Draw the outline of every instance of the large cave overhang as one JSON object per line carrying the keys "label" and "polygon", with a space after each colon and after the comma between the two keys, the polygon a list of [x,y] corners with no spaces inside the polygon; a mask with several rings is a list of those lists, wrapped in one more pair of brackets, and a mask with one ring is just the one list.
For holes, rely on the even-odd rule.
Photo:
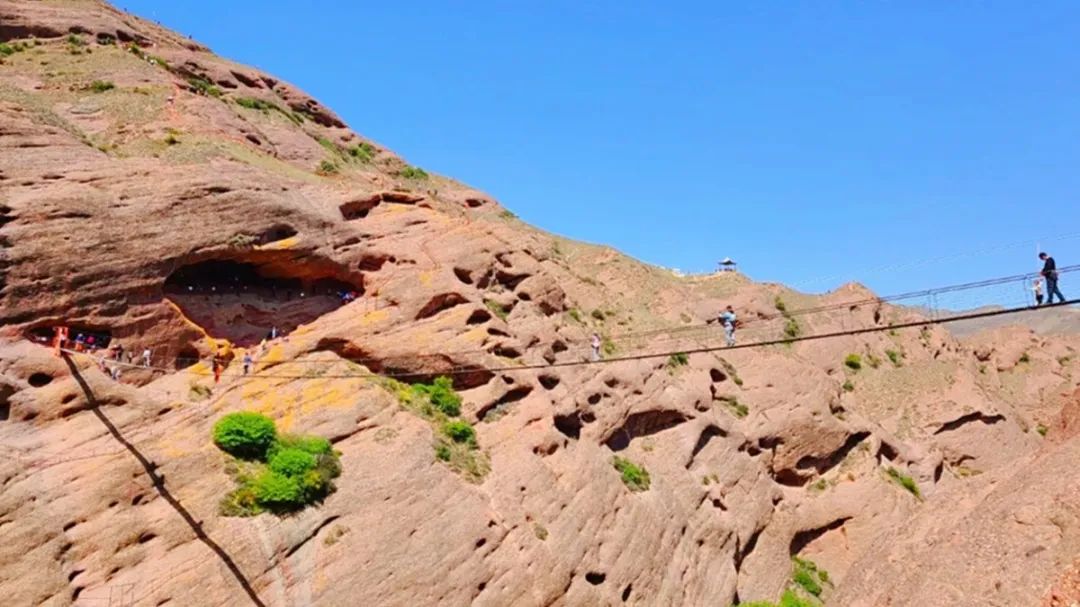
{"label": "large cave overhang", "polygon": [[238,345],[256,344],[275,327],[283,334],[313,320],[364,294],[364,279],[362,274],[328,258],[302,251],[245,249],[227,249],[180,260],[163,284],[164,297],[174,303],[188,319],[201,327],[211,337],[227,339]]}

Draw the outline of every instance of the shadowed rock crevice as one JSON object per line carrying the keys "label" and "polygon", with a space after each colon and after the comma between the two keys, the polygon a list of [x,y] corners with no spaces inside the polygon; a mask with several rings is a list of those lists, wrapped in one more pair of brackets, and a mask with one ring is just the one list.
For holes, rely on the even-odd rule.
{"label": "shadowed rock crevice", "polygon": [[443,375],[450,376],[455,390],[466,390],[482,386],[490,382],[495,374],[479,364],[458,362],[450,356],[445,354],[409,355],[380,355],[369,351],[344,338],[322,338],[317,344],[314,350],[333,352],[342,358],[367,367],[372,373],[385,375],[405,383],[431,383],[438,377]]}
{"label": "shadowed rock crevice", "polygon": [[851,516],[846,516],[837,519],[825,525],[811,529],[798,532],[793,536],[789,546],[789,552],[791,556],[797,556],[811,543],[822,536],[827,532],[841,528],[847,521],[851,520]]}
{"label": "shadowed rock crevice", "polygon": [[945,432],[955,430],[967,424],[972,423],[980,422],[987,425],[992,425],[1005,420],[1004,416],[1000,414],[991,415],[987,415],[981,412],[973,412],[946,423],[937,429],[934,433],[936,435]]}
{"label": "shadowed rock crevice", "polygon": [[533,386],[524,385],[516,387],[510,390],[497,400],[492,402],[478,410],[477,415],[478,419],[482,420],[492,411],[506,406],[511,403],[519,401],[529,395],[534,390]]}
{"label": "shadowed rock crevice", "polygon": [[703,429],[696,442],[685,465],[686,470],[690,468],[694,462],[695,458],[709,443],[714,437],[725,437],[729,434],[714,424],[710,424]]}
{"label": "shadowed rock crevice", "polygon": [[458,293],[451,292],[437,295],[430,299],[421,309],[417,314],[415,319],[420,320],[434,316],[443,311],[468,302],[465,297]]}
{"label": "shadowed rock crevice", "polygon": [[844,460],[851,451],[870,436],[870,432],[863,431],[850,435],[839,449],[829,454],[818,457],[809,455],[800,458],[796,464],[796,468],[800,470],[807,470],[812,469],[819,474],[823,473],[834,467]]}
{"label": "shadowed rock crevice", "polygon": [[604,442],[612,451],[620,451],[628,447],[633,439],[657,433],[671,428],[688,421],[689,417],[681,412],[672,410],[653,410],[636,413],[629,416],[623,424],[614,430]]}

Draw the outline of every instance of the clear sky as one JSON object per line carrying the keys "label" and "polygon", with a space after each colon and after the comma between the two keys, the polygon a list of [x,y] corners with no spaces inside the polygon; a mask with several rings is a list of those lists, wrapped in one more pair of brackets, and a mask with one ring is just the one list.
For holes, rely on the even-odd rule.
{"label": "clear sky", "polygon": [[[853,278],[884,294],[1036,270],[1035,240],[1065,265],[1080,262],[1080,2],[710,2],[546,1],[282,2],[275,0],[120,0],[118,5],[197,39],[221,55],[264,69],[301,87],[340,114],[354,130],[396,151],[411,162],[487,191],[529,223],[572,238],[608,244],[647,262],[689,271],[708,271],[724,256],[734,257],[750,276],[820,292]],[[1080,291],[1080,279],[1061,283],[1066,296]]]}

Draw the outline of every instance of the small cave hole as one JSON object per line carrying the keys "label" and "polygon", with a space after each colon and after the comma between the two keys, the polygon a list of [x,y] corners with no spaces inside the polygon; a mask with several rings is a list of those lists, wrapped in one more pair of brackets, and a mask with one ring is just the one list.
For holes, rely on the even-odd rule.
{"label": "small cave hole", "polygon": [[551,390],[558,386],[561,381],[559,377],[552,375],[539,375],[539,381],[543,388],[547,390]]}
{"label": "small cave hole", "polygon": [[473,285],[473,280],[470,271],[466,269],[462,268],[455,267],[453,271],[456,277],[463,283],[467,285]]}
{"label": "small cave hole", "polygon": [[632,593],[632,584],[628,584],[622,592],[621,597],[622,602],[628,601]]}
{"label": "small cave hole", "polygon": [[72,393],[64,396],[61,400],[61,404],[67,404],[71,402],[77,398],[77,394]]}
{"label": "small cave hole", "polygon": [[47,373],[39,372],[31,374],[27,381],[33,387],[38,388],[43,387],[49,384],[53,381],[53,377]]}
{"label": "small cave hole", "polygon": [[580,438],[580,433],[583,423],[577,412],[574,413],[554,416],[554,426],[558,431],[569,438],[576,440]]}
{"label": "small cave hole", "polygon": [[466,324],[471,325],[482,324],[489,321],[492,317],[491,313],[486,310],[478,309],[473,311],[467,319]]}
{"label": "small cave hole", "polygon": [[710,371],[711,382],[715,383],[719,383],[727,380],[728,376],[718,369],[713,368]]}
{"label": "small cave hole", "polygon": [[370,211],[380,204],[382,198],[379,193],[367,198],[347,202],[339,206],[339,210],[343,218],[348,221],[367,217]]}
{"label": "small cave hole", "polygon": [[177,370],[181,370],[192,366],[199,362],[200,358],[199,352],[196,348],[189,346],[179,351],[174,361],[174,365]]}
{"label": "small cave hole", "polygon": [[484,546],[486,544],[487,540],[486,538],[479,538],[475,543],[475,548],[480,548]]}
{"label": "small cave hole", "polygon": [[462,304],[467,303],[466,298],[458,293],[451,292],[437,295],[430,299],[416,315],[415,320],[420,320],[434,316],[443,311]]}
{"label": "small cave hole", "polygon": [[589,405],[595,405],[599,403],[603,396],[599,393],[595,393],[588,396],[587,401]]}
{"label": "small cave hole", "polygon": [[587,582],[593,585],[598,585],[603,583],[606,579],[606,574],[599,572],[588,572],[585,577]]}
{"label": "small cave hole", "polygon": [[379,271],[391,258],[385,255],[380,255],[371,254],[367,255],[364,255],[356,264],[357,269],[362,271],[375,272]]}

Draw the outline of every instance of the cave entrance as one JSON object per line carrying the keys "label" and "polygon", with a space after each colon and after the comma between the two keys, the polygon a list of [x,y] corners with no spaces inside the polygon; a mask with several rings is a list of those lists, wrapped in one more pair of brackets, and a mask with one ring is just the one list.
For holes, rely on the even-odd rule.
{"label": "cave entrance", "polygon": [[362,275],[345,269],[328,260],[308,257],[299,258],[274,252],[253,252],[240,259],[207,259],[180,267],[167,278],[164,287],[165,297],[176,304],[186,316],[213,337],[226,339],[239,346],[248,346],[259,343],[275,326],[280,334],[286,334],[302,324],[308,323],[364,294]]}

